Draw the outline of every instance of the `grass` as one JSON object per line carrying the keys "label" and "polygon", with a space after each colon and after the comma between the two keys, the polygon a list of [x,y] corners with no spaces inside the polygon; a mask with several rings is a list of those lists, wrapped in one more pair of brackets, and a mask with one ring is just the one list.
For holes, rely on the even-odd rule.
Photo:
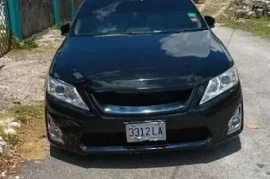
{"label": "grass", "polygon": [[6,118],[11,118],[12,116],[12,114],[7,111],[1,111],[0,114],[0,120]]}
{"label": "grass", "polygon": [[46,154],[45,147],[45,140],[43,140],[46,136],[46,132],[44,118],[44,102],[37,102],[37,103],[30,105],[20,105],[13,108],[11,108],[11,110],[15,116],[16,119],[21,122],[22,126],[18,136],[20,140],[18,147],[18,151],[21,156],[25,159],[30,160],[35,160],[43,158]]}
{"label": "grass", "polygon": [[44,118],[44,101],[39,101],[41,102],[36,102],[30,105],[17,105],[12,107],[5,112],[2,117],[8,116],[9,117],[11,116],[21,123],[21,127],[18,131],[18,134],[15,136],[5,136],[4,138],[9,144],[15,148],[22,158],[26,160],[35,160],[42,159],[47,153],[45,144],[46,144],[44,139],[46,136],[46,132]]}
{"label": "grass", "polygon": [[[270,17],[256,18],[246,19],[240,20],[236,20],[235,17],[234,12],[237,7],[233,2],[224,13],[216,18],[217,23],[221,23],[230,28],[237,29],[253,33],[255,35],[263,38],[270,39]],[[207,15],[212,15],[217,11],[212,7],[208,7],[203,10],[202,14]]]}
{"label": "grass", "polygon": [[[24,49],[29,50],[35,48],[39,47],[38,46],[36,42],[35,43],[35,38],[33,37],[28,38],[21,41],[19,40],[15,37],[14,36],[11,40],[11,45],[12,49]],[[7,50],[9,45],[10,41],[9,43],[10,34],[6,33],[0,33],[0,46],[4,46],[1,48],[5,47]]]}
{"label": "grass", "polygon": [[3,136],[4,134],[4,130],[0,125],[0,136]]}
{"label": "grass", "polygon": [[34,38],[29,38],[24,40],[23,41],[23,48],[29,49],[36,48],[39,46],[37,45]]}
{"label": "grass", "polygon": [[3,135],[4,140],[8,142],[8,144],[12,146],[16,146],[19,142],[19,140],[18,135]]}
{"label": "grass", "polygon": [[11,39],[11,43],[9,37],[0,33],[0,53],[3,54],[4,54],[10,50],[22,51],[26,51],[26,49],[29,53],[29,50],[37,48],[38,46],[34,38],[30,38],[20,41],[14,37]]}
{"label": "grass", "polygon": [[11,108],[10,108],[9,112],[13,113],[14,114],[16,119],[21,122],[25,124],[32,122],[32,120],[36,120],[38,118],[43,117],[43,102],[38,102],[32,105],[17,105]]}
{"label": "grass", "polygon": [[47,154],[48,150],[46,150],[46,140],[44,140],[45,136],[45,126],[43,108],[44,110],[44,102],[40,101],[41,102],[36,102],[30,105],[17,105],[12,107],[4,112],[0,112],[0,120],[6,119],[11,117],[16,120],[21,122],[21,128],[17,130],[17,135],[5,136],[4,131],[3,133],[3,128],[0,127],[0,134],[8,144],[4,153],[0,158],[0,174],[3,172],[12,173],[16,173],[17,167],[22,162],[26,160],[39,160],[44,158]]}
{"label": "grass", "polygon": [[216,13],[217,9],[216,10],[214,6],[211,7],[209,6],[205,8],[204,8],[203,12],[200,12],[204,15],[214,15]]}
{"label": "grass", "polygon": [[14,37],[13,36],[12,43],[12,48],[15,49],[23,49],[30,50],[38,47],[38,46],[35,41],[35,38],[32,37],[24,40],[20,41]]}
{"label": "grass", "polygon": [[261,37],[264,38],[270,39],[270,18],[262,18],[260,19],[248,19],[242,22],[241,21],[237,21],[229,19],[225,19],[222,21],[221,22],[226,24],[226,26],[231,28],[238,29],[245,31],[247,31],[253,33],[253,34]]}
{"label": "grass", "polygon": [[59,27],[56,25],[52,25],[54,26],[50,27],[51,30],[59,30]]}
{"label": "grass", "polygon": [[0,136],[3,137],[4,141],[6,141],[9,145],[14,146],[16,146],[18,144],[19,140],[18,136],[16,135],[6,135],[4,132],[4,130],[2,126],[0,126]]}

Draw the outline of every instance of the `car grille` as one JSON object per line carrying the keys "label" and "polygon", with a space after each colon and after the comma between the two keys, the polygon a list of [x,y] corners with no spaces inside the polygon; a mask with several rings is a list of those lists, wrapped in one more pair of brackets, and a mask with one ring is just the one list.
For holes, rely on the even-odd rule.
{"label": "car grille", "polygon": [[149,141],[137,143],[127,143],[126,135],[124,132],[114,133],[86,133],[82,136],[81,141],[85,146],[134,146],[155,145],[161,145],[172,144],[189,142],[193,142],[205,140],[211,136],[210,131],[205,127],[200,127],[196,128],[185,129],[175,130],[168,130],[166,136],[167,134],[167,140],[165,141]]}
{"label": "car grille", "polygon": [[126,93],[108,92],[94,93],[93,95],[96,100],[99,104],[99,105],[103,105],[107,104],[121,106],[147,106],[165,104],[180,102],[184,104],[189,98],[191,94],[192,90],[185,90],[183,91],[171,91],[161,92],[141,93]]}

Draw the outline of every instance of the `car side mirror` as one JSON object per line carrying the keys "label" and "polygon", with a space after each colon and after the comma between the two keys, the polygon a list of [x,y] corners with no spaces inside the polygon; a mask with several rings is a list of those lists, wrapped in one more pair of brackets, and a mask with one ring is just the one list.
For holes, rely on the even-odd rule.
{"label": "car side mirror", "polygon": [[65,36],[69,33],[70,29],[70,23],[65,23],[67,24],[61,25],[60,29],[61,31],[61,35],[64,36]]}
{"label": "car side mirror", "polygon": [[206,22],[210,28],[214,28],[215,26],[215,19],[211,16],[205,16],[204,18]]}

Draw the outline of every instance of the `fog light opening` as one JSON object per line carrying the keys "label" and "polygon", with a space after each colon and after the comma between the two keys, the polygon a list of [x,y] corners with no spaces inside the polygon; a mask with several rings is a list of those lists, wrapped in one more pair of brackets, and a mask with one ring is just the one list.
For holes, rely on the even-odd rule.
{"label": "fog light opening", "polygon": [[232,118],[232,126],[236,126],[235,127],[239,126],[241,121],[239,117],[237,116],[236,116]]}
{"label": "fog light opening", "polygon": [[63,134],[61,130],[58,126],[56,126],[54,121],[53,121],[52,117],[48,115],[47,120],[48,118],[48,132],[51,140],[52,140],[58,143],[63,144],[64,144],[63,138]]}
{"label": "fog light opening", "polygon": [[234,114],[230,120],[228,124],[228,128],[227,135],[229,135],[238,131],[241,129],[242,121],[242,104],[240,104],[237,108]]}

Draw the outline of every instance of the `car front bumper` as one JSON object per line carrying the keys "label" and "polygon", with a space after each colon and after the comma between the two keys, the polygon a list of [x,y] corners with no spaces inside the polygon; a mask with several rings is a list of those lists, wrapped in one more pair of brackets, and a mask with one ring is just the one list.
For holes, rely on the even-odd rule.
{"label": "car front bumper", "polygon": [[[182,113],[158,115],[154,116],[126,117],[113,117],[94,115],[89,112],[75,108],[69,105],[56,100],[47,94],[46,97],[46,107],[45,111],[46,115],[47,130],[48,138],[51,144],[64,149],[82,154],[95,153],[125,153],[167,150],[176,150],[211,147],[228,140],[240,134],[243,129],[243,124],[244,120],[243,113],[243,107],[241,107],[241,128],[232,134],[227,135],[228,128],[228,124],[237,109],[239,105],[243,106],[243,102],[240,83],[240,85],[212,100],[203,106],[194,107],[190,107],[188,111]],[[125,135],[125,123],[132,122],[156,121],[159,120],[165,121],[167,133],[171,132],[171,139],[160,143],[156,142],[152,143],[151,142],[140,144],[130,144],[126,142]],[[54,125],[61,129],[62,138],[62,142],[52,139],[48,130],[48,121],[53,119]],[[99,138],[103,140],[103,143],[99,141]],[[91,139],[91,141],[86,141]]]}

